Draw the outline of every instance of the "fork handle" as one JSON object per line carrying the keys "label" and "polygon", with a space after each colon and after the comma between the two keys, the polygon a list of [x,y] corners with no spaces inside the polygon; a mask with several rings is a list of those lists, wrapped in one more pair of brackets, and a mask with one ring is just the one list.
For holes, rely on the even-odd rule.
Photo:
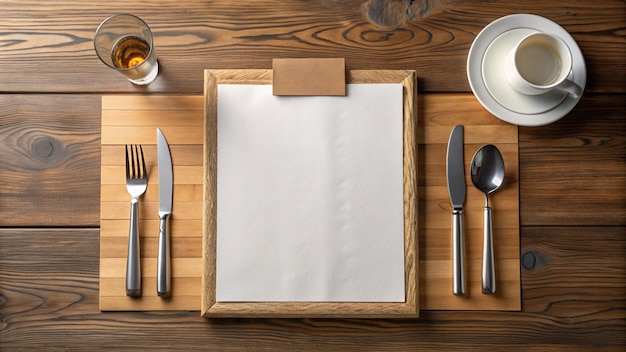
{"label": "fork handle", "polygon": [[131,200],[130,221],[126,273],[126,296],[141,296],[140,254],[140,244],[138,222],[138,200],[136,199]]}
{"label": "fork handle", "polygon": [[157,271],[157,294],[161,297],[170,297],[170,251],[169,228],[169,221],[170,213],[159,213],[160,220],[158,244]]}

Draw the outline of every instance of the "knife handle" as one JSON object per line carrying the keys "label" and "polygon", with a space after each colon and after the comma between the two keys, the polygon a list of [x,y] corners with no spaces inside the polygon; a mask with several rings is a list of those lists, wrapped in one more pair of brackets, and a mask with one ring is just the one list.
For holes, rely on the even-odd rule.
{"label": "knife handle", "polygon": [[495,271],[492,228],[491,211],[491,207],[484,207],[484,231],[483,248],[482,271],[482,294],[492,294],[496,292]]}
{"label": "knife handle", "polygon": [[170,252],[169,229],[169,221],[170,213],[159,213],[160,220],[158,244],[157,269],[157,294],[161,297],[170,297]]}
{"label": "knife handle", "polygon": [[453,293],[456,295],[465,295],[465,279],[464,256],[463,222],[462,215],[462,210],[453,209]]}
{"label": "knife handle", "polygon": [[131,202],[130,217],[130,223],[128,245],[127,263],[126,270],[126,295],[136,297],[141,295],[140,244],[138,224],[138,199],[133,199]]}

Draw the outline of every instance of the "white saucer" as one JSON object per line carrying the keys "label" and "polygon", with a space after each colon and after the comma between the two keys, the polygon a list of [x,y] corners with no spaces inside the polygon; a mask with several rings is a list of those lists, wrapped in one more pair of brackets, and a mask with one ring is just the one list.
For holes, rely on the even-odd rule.
{"label": "white saucer", "polygon": [[539,96],[528,96],[513,90],[508,84],[504,75],[504,54],[525,34],[538,31],[552,33],[561,37],[569,46],[573,56],[573,71],[571,79],[584,89],[586,82],[586,70],[583,56],[577,44],[570,34],[557,24],[543,17],[527,14],[517,14],[503,17],[486,26],[478,35],[472,45],[468,56],[467,69],[468,78],[472,91],[482,105],[490,112],[502,120],[514,124],[525,126],[539,126],[548,124],[558,120],[570,112],[579,100],[560,92],[549,93]]}
{"label": "white saucer", "polygon": [[505,79],[505,67],[504,63],[507,56],[516,44],[525,36],[532,33],[536,33],[537,31],[525,28],[520,28],[508,31],[500,35],[491,43],[484,54],[482,66],[482,74],[485,85],[492,97],[501,105],[514,112],[522,114],[540,114],[550,110],[561,104],[566,97],[568,93],[558,90],[553,90],[544,94],[536,95],[528,95],[517,92]]}

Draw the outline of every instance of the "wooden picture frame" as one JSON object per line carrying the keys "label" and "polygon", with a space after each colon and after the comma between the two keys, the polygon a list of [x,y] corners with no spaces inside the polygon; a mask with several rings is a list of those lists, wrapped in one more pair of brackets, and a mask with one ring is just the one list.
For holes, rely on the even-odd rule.
{"label": "wooden picture frame", "polygon": [[219,317],[274,317],[391,318],[414,318],[419,316],[418,261],[418,201],[416,124],[417,108],[417,83],[415,70],[354,70],[346,72],[346,82],[350,84],[377,83],[398,83],[403,85],[403,174],[404,196],[404,242],[405,302],[217,302],[216,298],[217,202],[217,94],[218,84],[272,84],[272,70],[205,70],[205,105],[204,178],[203,266],[201,315],[208,318]]}

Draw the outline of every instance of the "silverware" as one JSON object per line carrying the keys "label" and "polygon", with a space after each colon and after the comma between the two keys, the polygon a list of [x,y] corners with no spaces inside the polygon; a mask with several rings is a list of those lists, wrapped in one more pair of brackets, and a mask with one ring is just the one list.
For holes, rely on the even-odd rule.
{"label": "silverware", "polygon": [[470,170],[472,182],[476,188],[482,191],[485,196],[484,221],[483,260],[482,261],[482,293],[489,294],[495,293],[496,289],[494,256],[492,230],[491,210],[489,203],[488,195],[499,189],[503,183],[505,171],[503,158],[497,147],[489,144],[482,147],[477,151],[472,159]]}
{"label": "silverware", "polygon": [[[139,231],[138,220],[138,207],[139,199],[146,191],[148,182],[145,162],[142,148],[141,146],[125,145],[126,175],[126,184],[128,192],[131,196],[130,226],[129,233],[126,275],[126,295],[131,296],[141,296],[140,247]],[[139,152],[141,155],[141,160],[139,157]]]}
{"label": "silverware", "polygon": [[463,231],[463,205],[466,195],[466,188],[464,170],[464,150],[463,125],[458,125],[453,128],[449,139],[447,151],[447,181],[450,198],[453,209],[452,239],[453,245],[453,294],[462,296],[465,292],[464,246]]}
{"label": "silverware", "polygon": [[159,213],[160,222],[158,244],[157,271],[157,294],[162,297],[170,297],[170,253],[169,226],[169,218],[172,212],[173,182],[173,173],[172,162],[169,147],[165,138],[161,130],[157,128],[158,173],[159,195]]}

